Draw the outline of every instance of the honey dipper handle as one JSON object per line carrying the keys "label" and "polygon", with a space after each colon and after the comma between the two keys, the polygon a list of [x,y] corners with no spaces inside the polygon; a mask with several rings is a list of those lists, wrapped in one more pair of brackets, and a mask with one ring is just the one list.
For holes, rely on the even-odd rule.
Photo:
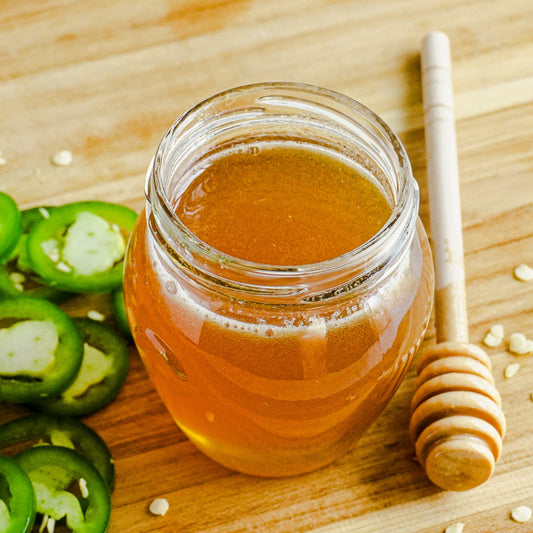
{"label": "honey dipper handle", "polygon": [[435,264],[435,304],[437,335],[437,342],[468,342],[468,327],[465,292],[461,211],[451,71],[450,44],[447,36],[440,32],[434,32],[427,35],[422,42],[421,63],[422,71],[425,135],[430,213],[431,240]]}

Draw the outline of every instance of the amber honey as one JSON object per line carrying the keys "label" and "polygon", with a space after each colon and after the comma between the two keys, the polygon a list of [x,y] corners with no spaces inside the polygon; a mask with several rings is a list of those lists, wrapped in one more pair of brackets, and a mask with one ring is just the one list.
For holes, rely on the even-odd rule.
{"label": "amber honey", "polygon": [[298,474],[324,466],[345,453],[382,410],[403,378],[427,325],[432,293],[431,260],[425,235],[415,216],[413,233],[403,252],[379,256],[372,241],[385,239],[395,212],[394,200],[380,181],[367,169],[319,143],[283,139],[251,140],[220,149],[205,157],[167,197],[173,213],[166,215],[194,245],[182,247],[160,224],[161,213],[150,208],[140,218],[129,247],[125,279],[126,304],[135,340],[150,376],[174,420],[196,446],[212,458],[230,468],[255,475],[278,476]]}
{"label": "amber honey", "polygon": [[274,265],[299,265],[318,262],[334,258],[350,251],[367,241],[383,226],[392,213],[391,207],[370,176],[364,177],[352,166],[317,150],[286,143],[262,148],[257,143],[215,159],[192,183],[182,195],[177,210],[177,215],[194,234],[217,250],[245,260]]}

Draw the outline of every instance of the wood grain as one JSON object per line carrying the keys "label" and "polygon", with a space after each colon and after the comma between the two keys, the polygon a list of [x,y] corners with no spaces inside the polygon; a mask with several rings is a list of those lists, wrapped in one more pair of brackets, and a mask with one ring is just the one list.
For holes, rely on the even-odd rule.
{"label": "wood grain", "polygon": [[[144,173],[162,135],[179,114],[209,94],[240,84],[274,80],[301,81],[329,87],[361,101],[382,116],[403,138],[422,192],[421,218],[428,225],[426,174],[419,57],[420,41],[429,30],[443,30],[451,37],[470,340],[478,344],[492,323],[503,323],[507,334],[518,330],[533,339],[533,284],[514,280],[512,270],[518,263],[533,263],[533,3],[529,0],[457,0],[365,2],[361,0],[114,0],[23,0],[0,2],[0,150],[8,163],[0,167],[0,189],[14,196],[23,207],[85,199],[107,199],[139,209],[143,206]],[[328,468],[297,478],[268,480],[251,478],[223,469],[195,450],[173,423],[155,393],[133,348],[131,354],[132,368],[126,385],[115,403],[86,420],[107,440],[116,460],[117,475],[111,533],[146,532],[309,532],[322,533],[375,532],[440,532],[457,520],[466,523],[465,531],[533,531],[533,525],[513,523],[509,511],[519,504],[533,506],[533,356],[512,356],[503,345],[489,351],[508,424],[502,455],[489,482],[465,493],[444,492],[433,486],[414,459],[414,450],[408,438],[409,405],[415,385],[412,369],[388,407],[354,449]],[[165,517],[150,517],[147,506],[158,495],[168,498],[171,509]],[[63,147],[74,152],[73,164],[60,168],[51,165],[50,156]],[[80,314],[90,308],[109,309],[107,300],[71,303],[71,312]],[[0,421],[22,414],[24,409],[1,405]],[[520,361],[520,372],[509,380],[502,376],[506,364]],[[434,343],[434,327],[429,327],[425,345]]]}

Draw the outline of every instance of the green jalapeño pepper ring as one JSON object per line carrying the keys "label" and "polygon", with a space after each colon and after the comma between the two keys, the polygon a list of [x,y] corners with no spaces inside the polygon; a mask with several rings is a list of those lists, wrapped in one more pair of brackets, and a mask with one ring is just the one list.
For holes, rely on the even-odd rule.
{"label": "green jalape\u00f1o pepper ring", "polygon": [[13,457],[26,472],[32,483],[36,495],[37,511],[55,522],[65,520],[67,526],[75,533],[104,533],[108,530],[111,513],[111,498],[108,486],[96,468],[82,455],[70,449],[56,446],[39,446],[25,450]]}
{"label": "green jalape\u00f1o pepper ring", "polygon": [[0,296],[8,297],[27,296],[44,298],[57,304],[61,303],[73,297],[74,293],[62,291],[46,285],[41,278],[34,273],[30,263],[27,251],[27,237],[29,232],[38,221],[48,218],[54,207],[32,207],[21,212],[22,233],[15,248],[4,265],[0,265]]}
{"label": "green jalape\u00f1o pepper ring", "polygon": [[28,273],[24,273],[12,268],[8,265],[0,265],[0,298],[5,297],[12,297],[25,296],[45,299],[57,304],[64,302],[74,296],[74,294],[56,289],[42,284],[38,278]]}
{"label": "green jalape\u00f1o pepper ring", "polygon": [[74,318],[73,321],[80,331],[84,344],[84,353],[81,367],[76,378],[72,384],[58,396],[41,401],[34,406],[38,409],[50,413],[71,416],[86,416],[103,407],[113,400],[121,389],[127,376],[129,368],[129,352],[127,344],[121,336],[104,324],[87,318]]}
{"label": "green jalape\u00f1o pepper ring", "polygon": [[124,298],[124,294],[123,289],[115,291],[112,295],[112,308],[113,314],[117,328],[126,339],[132,340],[132,335],[130,327],[128,322],[125,305]]}
{"label": "green jalape\u00f1o pepper ring", "polygon": [[36,506],[35,493],[31,482],[25,471],[13,459],[6,457],[0,455],[0,531],[4,533],[28,533],[32,528],[34,523],[36,512]]}
{"label": "green jalape\u00f1o pepper ring", "polygon": [[31,272],[32,270],[27,251],[26,241],[28,233],[29,233],[35,224],[44,219],[49,218],[51,212],[53,211],[54,207],[50,206],[36,207],[21,211],[22,234],[11,258],[16,260],[19,270],[26,272]]}
{"label": "green jalape\u00f1o pepper ring", "polygon": [[32,414],[10,421],[0,427],[0,450],[7,455],[11,455],[35,445],[49,444],[73,449],[87,458],[98,470],[112,491],[114,486],[115,472],[114,463],[110,452],[104,440],[93,430],[78,419],[45,414]]}
{"label": "green jalape\u00f1o pepper ring", "polygon": [[49,285],[62,290],[75,292],[88,293],[110,292],[121,287],[124,255],[127,241],[137,219],[137,214],[132,210],[122,205],[93,201],[66,204],[55,208],[50,212],[49,217],[36,223],[28,235],[27,246],[29,260],[34,271]]}
{"label": "green jalape\u00f1o pepper ring", "polygon": [[21,215],[16,203],[10,196],[0,191],[0,263],[4,263],[8,258],[13,250],[16,246],[22,232],[21,221]]}
{"label": "green jalape\u00f1o pepper ring", "polygon": [[75,378],[81,365],[83,354],[83,343],[79,332],[69,316],[52,303],[38,298],[21,297],[15,298],[0,299],[0,401],[19,403],[30,403],[49,397],[57,396],[70,385]]}

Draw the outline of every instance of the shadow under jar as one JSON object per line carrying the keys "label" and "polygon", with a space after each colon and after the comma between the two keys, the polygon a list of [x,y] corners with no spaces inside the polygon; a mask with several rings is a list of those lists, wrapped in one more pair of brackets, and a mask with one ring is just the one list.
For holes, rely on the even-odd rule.
{"label": "shadow under jar", "polygon": [[231,469],[258,476],[287,476],[311,471],[331,462],[347,451],[382,411],[403,379],[428,325],[433,293],[433,269],[427,238],[418,216],[419,194],[405,150],[393,132],[370,110],[343,95],[313,86],[288,83],[266,83],[232,89],[204,101],[181,116],[164,136],[148,171],[146,186],[147,203],[130,241],[125,272],[125,297],[128,316],[137,347],[156,389],[176,423],[202,452]]}

